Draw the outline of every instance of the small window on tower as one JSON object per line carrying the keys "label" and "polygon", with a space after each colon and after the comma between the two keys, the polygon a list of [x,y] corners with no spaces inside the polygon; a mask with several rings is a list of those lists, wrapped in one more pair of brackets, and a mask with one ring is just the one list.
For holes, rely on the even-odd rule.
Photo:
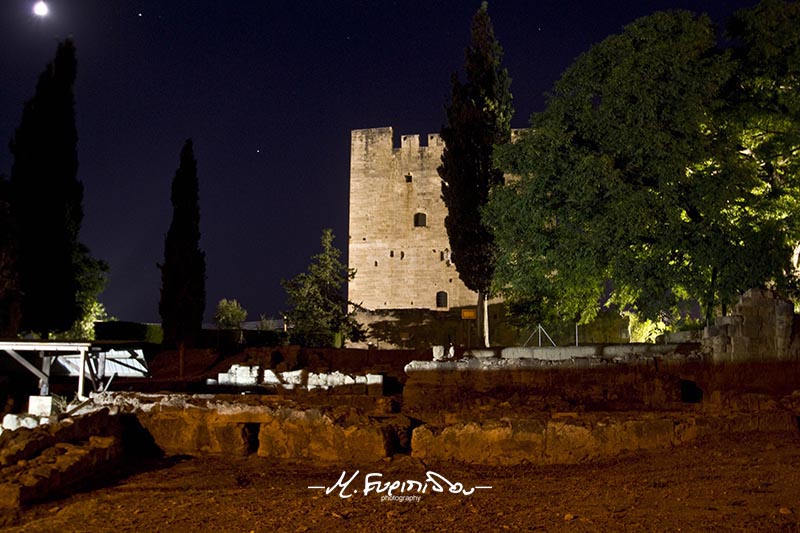
{"label": "small window on tower", "polygon": [[406,183],[412,183],[413,179],[412,173],[411,175],[410,173],[405,175],[405,179]]}
{"label": "small window on tower", "polygon": [[427,217],[425,213],[415,213],[414,218],[414,226],[417,227],[426,227],[427,225]]}
{"label": "small window on tower", "polygon": [[440,291],[436,293],[436,308],[448,308],[448,293],[444,291]]}

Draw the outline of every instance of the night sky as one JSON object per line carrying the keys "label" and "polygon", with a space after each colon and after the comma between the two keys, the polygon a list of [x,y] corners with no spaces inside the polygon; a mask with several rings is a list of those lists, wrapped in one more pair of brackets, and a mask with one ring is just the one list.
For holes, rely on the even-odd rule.
{"label": "night sky", "polygon": [[[468,45],[470,20],[481,1],[427,1],[105,0],[52,0],[47,18],[33,16],[34,0],[0,0],[0,174],[10,174],[12,159],[6,146],[20,120],[24,102],[33,96],[38,76],[54,55],[58,40],[72,36],[77,46],[78,76],[75,90],[80,178],[85,188],[82,241],[110,265],[109,283],[100,299],[113,317],[124,320],[159,322],[158,305],[164,237],[171,221],[170,186],[185,138],[193,138],[200,182],[202,248],[207,260],[207,319],[211,318],[220,298],[237,298],[254,321],[262,314],[275,317],[285,306],[285,294],[279,283],[305,270],[312,255],[318,252],[322,228],[332,227],[346,261],[350,129],[393,126],[396,135],[439,132],[452,73],[463,68],[463,50]],[[544,0],[516,1],[496,0],[488,5],[497,38],[503,46],[516,110],[512,127],[526,127],[530,113],[544,109],[545,94],[577,56],[633,20],[659,10],[678,8],[707,13],[721,25],[735,9],[754,6],[756,0]]]}

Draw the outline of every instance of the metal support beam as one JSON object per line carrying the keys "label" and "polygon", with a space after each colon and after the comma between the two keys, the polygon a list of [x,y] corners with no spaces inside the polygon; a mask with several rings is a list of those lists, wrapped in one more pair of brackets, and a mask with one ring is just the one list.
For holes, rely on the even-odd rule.
{"label": "metal support beam", "polygon": [[45,355],[45,352],[40,352],[42,359],[42,373],[49,377],[45,380],[40,379],[40,395],[45,396],[49,395],[49,378],[51,366],[52,361],[53,357]]}
{"label": "metal support beam", "polygon": [[83,400],[87,398],[84,395],[84,388],[86,360],[86,355],[87,351],[85,349],[80,351],[80,365],[78,375],[78,388],[77,395],[79,400]]}
{"label": "metal support beam", "polygon": [[5,347],[4,351],[18,362],[37,377],[40,379],[40,383],[43,382],[49,383],[49,376],[37,368],[18,353],[14,350]]}

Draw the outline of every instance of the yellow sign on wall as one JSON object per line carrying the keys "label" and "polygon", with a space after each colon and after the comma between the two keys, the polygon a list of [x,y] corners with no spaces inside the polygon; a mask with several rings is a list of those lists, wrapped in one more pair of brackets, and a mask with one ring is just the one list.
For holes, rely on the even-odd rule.
{"label": "yellow sign on wall", "polygon": [[461,318],[464,320],[473,320],[477,319],[477,309],[475,308],[466,308],[461,310]]}

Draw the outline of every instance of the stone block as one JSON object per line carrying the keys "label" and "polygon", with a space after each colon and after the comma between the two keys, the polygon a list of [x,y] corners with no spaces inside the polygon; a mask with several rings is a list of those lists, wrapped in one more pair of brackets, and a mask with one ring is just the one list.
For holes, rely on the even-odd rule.
{"label": "stone block", "polygon": [[260,369],[258,365],[254,366],[238,365],[232,365],[227,374],[228,374],[230,380],[230,384],[242,386],[252,386],[258,384],[258,377]]}
{"label": "stone block", "polygon": [[440,361],[445,359],[445,346],[436,345],[438,346],[432,346],[432,359],[435,361]]}
{"label": "stone block", "polygon": [[279,375],[281,380],[284,385],[305,386],[307,381],[307,370],[298,370],[296,371],[291,371],[283,372]]}
{"label": "stone block", "polygon": [[745,321],[741,328],[741,333],[743,337],[758,338],[767,333],[768,328],[766,328],[762,320],[749,317]]}
{"label": "stone block", "polygon": [[210,433],[207,417],[209,413],[205,410],[196,408],[183,410],[176,409],[162,410],[139,414],[138,418],[141,424],[152,436],[157,446],[167,453],[172,454],[204,452],[211,452],[215,450]]}
{"label": "stone block", "polygon": [[389,446],[386,435],[380,426],[364,417],[352,425],[335,423],[332,419],[316,410],[300,411],[293,410],[280,413],[269,421],[261,424],[258,437],[259,445],[257,453],[259,456],[280,459],[307,459],[326,462],[372,462],[379,461],[386,457]]}
{"label": "stone block", "polygon": [[490,349],[473,349],[468,351],[468,355],[479,358],[491,358],[496,357],[495,351]]}
{"label": "stone block", "polygon": [[52,396],[32,396],[29,397],[28,413],[35,416],[49,416],[53,414],[53,400]]}
{"label": "stone block", "polygon": [[718,317],[715,321],[716,325],[728,325],[737,326],[743,323],[743,317],[740,315],[725,315],[727,316]]}
{"label": "stone block", "polygon": [[12,431],[17,429],[21,427],[19,415],[9,413],[3,416],[2,426],[4,430]]}
{"label": "stone block", "polygon": [[263,377],[263,383],[267,385],[280,385],[281,381],[277,374],[273,370],[269,369],[265,369]]}
{"label": "stone block", "polygon": [[531,420],[524,423],[516,423],[512,421],[492,421],[478,424],[474,422],[454,424],[443,428],[428,426],[421,426],[413,429],[411,447],[412,456],[423,460],[442,461],[456,461],[475,464],[502,465],[512,465],[527,462],[540,465],[545,446],[545,424],[541,421]]}
{"label": "stone block", "polygon": [[246,456],[251,452],[250,446],[251,440],[249,429],[245,424],[239,423],[233,423],[225,419],[209,424],[210,443],[208,451],[212,453],[220,453],[229,455]]}
{"label": "stone block", "polygon": [[323,373],[309,373],[307,379],[307,386],[308,390],[323,389],[327,390],[329,387],[328,382],[328,378],[327,374]]}
{"label": "stone block", "polygon": [[383,396],[383,375],[377,374],[367,374],[366,376],[367,394],[371,396]]}
{"label": "stone block", "polygon": [[570,347],[514,347],[506,348],[501,351],[501,358],[506,359],[533,359],[551,361],[557,361],[568,360],[572,358],[594,357],[598,350],[593,346],[582,346],[576,347],[572,346]]}

